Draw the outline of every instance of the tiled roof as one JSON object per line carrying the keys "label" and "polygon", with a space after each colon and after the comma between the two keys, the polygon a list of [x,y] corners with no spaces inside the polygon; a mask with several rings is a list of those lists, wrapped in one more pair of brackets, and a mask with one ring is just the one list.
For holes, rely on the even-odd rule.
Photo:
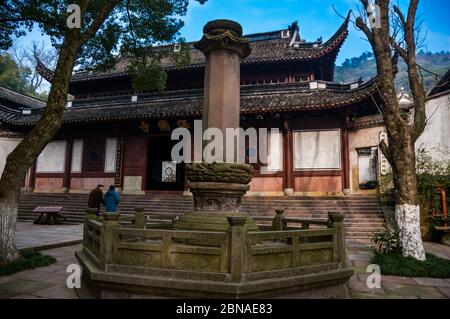
{"label": "tiled roof", "polygon": [[428,95],[428,97],[432,97],[433,96],[444,92],[450,90],[450,68],[447,73],[443,76],[437,85],[432,89]]}
{"label": "tiled roof", "polygon": [[23,108],[30,108],[34,109],[44,107],[45,103],[33,97],[16,92],[4,87],[0,86],[0,104],[11,107],[9,102],[16,104]]}
{"label": "tiled roof", "polygon": [[350,129],[360,129],[365,128],[378,127],[384,125],[384,120],[382,115],[378,113],[378,114],[354,118],[350,124]]}
{"label": "tiled roof", "polygon": [[[241,86],[241,114],[257,114],[277,112],[298,112],[331,109],[335,109],[355,104],[367,99],[376,91],[376,78],[362,85],[343,85],[332,83],[318,82],[293,83]],[[132,102],[131,96],[126,96],[78,100],[72,101],[72,106],[64,111],[63,123],[79,123],[157,118],[182,117],[200,117],[202,113],[203,101],[203,90],[198,90],[168,92],[161,94],[139,94],[137,102]],[[0,120],[8,124],[20,126],[36,125],[42,110],[35,111],[29,116],[0,107]]]}
{"label": "tiled roof", "polygon": [[[312,42],[297,42],[291,43],[293,34],[285,38],[280,35],[283,30],[243,36],[249,38],[252,51],[250,55],[242,61],[242,64],[249,64],[275,62],[290,61],[308,61],[322,58],[323,57],[329,55],[335,58],[338,52],[348,35],[349,14],[347,18],[338,30],[329,40],[324,43],[320,41]],[[75,73],[72,77],[72,83],[76,82],[126,76],[126,72],[127,62],[123,59],[118,61],[115,69],[109,72],[83,72]],[[193,47],[193,43],[187,43],[191,48],[191,62],[181,69],[198,68],[203,68],[205,63],[205,58],[203,53]],[[53,75],[52,71],[47,68],[38,60],[37,70],[46,80],[50,81]],[[168,70],[172,70],[176,68],[172,60],[168,58],[164,58],[161,62],[164,67]],[[170,45],[169,49],[173,49]]]}

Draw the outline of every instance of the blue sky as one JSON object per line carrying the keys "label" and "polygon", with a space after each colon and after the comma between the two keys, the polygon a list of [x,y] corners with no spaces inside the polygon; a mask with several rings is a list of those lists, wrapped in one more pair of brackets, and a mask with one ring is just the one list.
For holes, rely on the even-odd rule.
{"label": "blue sky", "polygon": [[[338,11],[345,15],[351,8],[357,14],[357,0],[208,0],[207,4],[201,5],[191,0],[188,11],[184,19],[186,24],[181,31],[182,36],[189,41],[194,41],[200,39],[202,35],[202,29],[205,23],[213,19],[223,18],[235,20],[242,24],[245,34],[281,29],[286,27],[295,20],[299,21],[301,37],[308,41],[312,41],[323,35],[324,42],[332,35],[342,23],[342,19],[333,11],[332,4],[336,7]],[[419,12],[424,23],[424,32],[426,29],[426,50],[433,51],[450,50],[450,1],[444,0],[422,0]],[[337,62],[342,63],[345,59],[360,55],[364,51],[370,50],[368,43],[363,38],[363,34],[350,25],[350,35],[342,49]],[[21,45],[28,45],[33,41],[41,41],[42,37],[38,31],[34,30],[30,35],[17,41]],[[394,0],[406,11],[408,0]]]}

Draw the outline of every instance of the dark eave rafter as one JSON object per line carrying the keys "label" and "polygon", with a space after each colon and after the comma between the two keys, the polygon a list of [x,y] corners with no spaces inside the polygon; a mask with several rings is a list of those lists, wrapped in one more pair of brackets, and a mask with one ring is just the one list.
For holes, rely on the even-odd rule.
{"label": "dark eave rafter", "polygon": [[[323,86],[310,88],[311,83],[296,83],[243,86],[241,90],[241,114],[259,114],[285,112],[303,112],[334,109],[351,106],[366,101],[372,101],[372,96],[376,95],[377,79],[370,81],[353,88],[349,85],[341,85],[333,83],[319,82],[312,82]],[[101,98],[72,101],[72,107],[64,110],[63,123],[67,124],[117,121],[177,117],[200,117],[202,113],[203,101],[203,90],[187,90],[168,92],[161,94],[143,94],[138,96],[137,102],[131,102],[131,96],[126,96],[110,98]],[[36,124],[40,117],[42,110],[37,111],[30,115],[26,115],[6,109],[0,105],[0,120],[10,125],[17,126],[32,126]]]}

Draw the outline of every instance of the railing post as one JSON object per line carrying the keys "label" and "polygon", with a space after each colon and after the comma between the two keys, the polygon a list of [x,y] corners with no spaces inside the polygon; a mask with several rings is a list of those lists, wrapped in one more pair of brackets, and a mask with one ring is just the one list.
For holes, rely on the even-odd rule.
{"label": "railing post", "polygon": [[103,219],[101,233],[100,255],[99,258],[99,267],[105,270],[107,264],[112,261],[113,253],[113,230],[119,227],[119,219],[120,213],[109,213],[107,212],[102,214]]}
{"label": "railing post", "polygon": [[337,212],[328,212],[328,221],[329,225],[328,227],[334,229],[334,259],[336,262],[340,262],[342,266],[346,266],[346,249],[345,234],[344,221],[345,215],[341,213]]}
{"label": "railing post", "polygon": [[237,282],[241,281],[246,268],[247,251],[247,233],[245,225],[247,217],[227,217],[228,222],[230,226],[228,230],[229,246],[229,264],[228,262],[229,271],[231,274],[231,280]]}
{"label": "railing post", "polygon": [[135,227],[138,229],[145,229],[145,221],[144,208],[140,207],[136,207],[138,208],[135,208]]}
{"label": "railing post", "polygon": [[286,227],[286,223],[283,209],[277,209],[276,212],[276,214],[272,222],[272,227],[273,231],[281,231],[285,229]]}
{"label": "railing post", "polygon": [[97,218],[97,214],[96,216],[97,209],[88,208],[86,209],[85,210],[84,224],[83,231],[83,247],[87,247],[89,246],[87,240],[88,240],[88,236],[87,234],[89,229],[88,225],[88,221],[91,220],[96,220]]}
{"label": "railing post", "polygon": [[97,209],[93,208],[88,208],[86,209],[85,210],[85,221],[88,220],[97,219]]}

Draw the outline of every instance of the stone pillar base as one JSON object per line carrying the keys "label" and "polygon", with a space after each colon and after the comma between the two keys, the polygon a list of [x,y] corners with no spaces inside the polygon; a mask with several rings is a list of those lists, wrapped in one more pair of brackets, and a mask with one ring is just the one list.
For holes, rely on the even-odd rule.
{"label": "stone pillar base", "polygon": [[287,196],[294,196],[294,189],[290,188],[286,188],[285,190],[284,188],[284,195]]}
{"label": "stone pillar base", "polygon": [[245,225],[248,231],[257,231],[258,228],[255,222],[248,214],[241,212],[223,212],[193,212],[187,213],[179,217],[175,224],[175,228],[179,230],[186,230],[209,231],[227,231],[229,228],[228,217],[242,217],[247,218]]}
{"label": "stone pillar base", "polygon": [[178,219],[175,224],[175,229],[206,231],[227,231],[229,227],[228,217],[242,217],[247,219],[245,225],[248,231],[255,231],[258,229],[256,224],[252,218],[246,213],[240,212],[242,197],[251,187],[247,184],[251,181],[252,173],[252,168],[250,165],[234,163],[219,163],[209,164],[205,163],[195,164],[186,165],[186,170],[189,183],[189,192],[192,192],[194,199],[194,208],[193,212],[185,214]]}
{"label": "stone pillar base", "polygon": [[351,195],[352,191],[351,189],[344,189],[343,192],[345,196],[347,196]]}

